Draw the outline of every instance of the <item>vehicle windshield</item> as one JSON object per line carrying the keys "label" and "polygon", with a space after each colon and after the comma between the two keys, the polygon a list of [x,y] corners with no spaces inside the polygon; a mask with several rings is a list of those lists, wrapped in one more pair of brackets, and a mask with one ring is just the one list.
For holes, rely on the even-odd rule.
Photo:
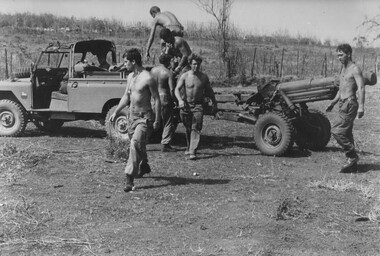
{"label": "vehicle windshield", "polygon": [[69,65],[69,54],[65,52],[43,52],[41,56],[38,64],[38,68],[40,69],[44,69],[48,68],[52,69],[59,68],[67,68]]}

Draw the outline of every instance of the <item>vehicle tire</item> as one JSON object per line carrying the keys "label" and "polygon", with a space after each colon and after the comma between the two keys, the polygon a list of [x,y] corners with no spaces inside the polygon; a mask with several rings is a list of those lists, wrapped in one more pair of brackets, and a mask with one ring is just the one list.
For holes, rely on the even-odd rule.
{"label": "vehicle tire", "polygon": [[19,69],[15,69],[12,73],[12,76],[16,78],[27,78],[31,76],[31,68],[17,68]]}
{"label": "vehicle tire", "polygon": [[5,137],[13,137],[20,136],[24,131],[26,127],[28,121],[27,114],[24,108],[18,103],[11,100],[4,99],[0,101],[0,136]]}
{"label": "vehicle tire", "polygon": [[295,141],[298,146],[302,149],[319,150],[323,150],[329,142],[331,135],[331,125],[328,119],[325,114],[318,110],[313,109],[309,109],[308,113],[306,113],[302,116],[298,118],[295,123],[296,133]]}
{"label": "vehicle tire", "polygon": [[63,125],[64,123],[64,121],[60,120],[49,120],[43,121],[39,120],[35,120],[34,123],[36,127],[40,130],[44,132],[51,133],[57,132]]}
{"label": "vehicle tire", "polygon": [[277,156],[281,156],[291,148],[294,142],[294,129],[292,124],[288,118],[282,114],[273,112],[268,112],[259,117],[256,123],[254,131],[254,138],[256,146],[260,150],[262,154],[266,155]]}
{"label": "vehicle tire", "polygon": [[114,105],[108,112],[106,118],[106,131],[109,138],[116,139],[129,140],[128,133],[128,128],[129,124],[128,120],[129,112],[129,108],[127,107],[121,110],[117,116],[115,118],[113,122],[109,121],[111,116],[115,111],[118,105]]}

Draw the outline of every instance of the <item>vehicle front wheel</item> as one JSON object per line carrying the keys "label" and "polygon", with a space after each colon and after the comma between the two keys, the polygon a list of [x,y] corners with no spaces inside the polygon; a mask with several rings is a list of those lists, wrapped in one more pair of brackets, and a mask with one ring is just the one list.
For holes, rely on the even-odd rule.
{"label": "vehicle front wheel", "polygon": [[254,137],[255,143],[258,149],[265,155],[277,156],[281,156],[293,145],[294,141],[294,129],[292,124],[287,117],[279,113],[269,112],[259,117],[256,123],[254,133]]}
{"label": "vehicle front wheel", "polygon": [[0,100],[0,136],[7,137],[13,137],[20,136],[24,131],[26,127],[28,121],[26,112],[22,106],[18,103],[11,100],[4,99],[6,100]]}
{"label": "vehicle front wheel", "polygon": [[113,106],[108,112],[106,118],[106,130],[108,137],[113,138],[118,138],[123,140],[127,140],[129,139],[128,134],[128,116],[129,108],[127,107],[120,111],[118,115],[114,118],[113,122],[109,121],[111,116],[115,111],[117,106]]}

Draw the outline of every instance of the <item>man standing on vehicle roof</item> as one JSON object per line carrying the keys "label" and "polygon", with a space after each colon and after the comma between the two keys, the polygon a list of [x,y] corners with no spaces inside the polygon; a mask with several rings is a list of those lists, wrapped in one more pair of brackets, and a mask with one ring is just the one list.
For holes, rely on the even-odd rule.
{"label": "man standing on vehicle roof", "polygon": [[[344,151],[347,158],[346,162],[341,169],[341,172],[353,172],[357,171],[357,163],[359,158],[355,150],[355,147],[353,133],[353,127],[356,116],[361,119],[364,115],[365,89],[364,81],[361,69],[352,61],[352,47],[348,44],[340,44],[336,50],[338,59],[343,65],[339,78],[339,90],[336,96],[329,105],[325,111],[329,112],[332,110],[335,104],[339,102],[339,114],[334,123],[332,130],[332,134]],[[356,93],[358,91],[358,98],[357,100]]]}
{"label": "man standing on vehicle roof", "polygon": [[174,14],[168,11],[162,12],[161,12],[159,7],[155,6],[154,6],[150,8],[150,13],[153,18],[152,26],[150,36],[148,40],[147,48],[146,53],[146,58],[150,58],[150,49],[152,45],[154,38],[155,33],[157,26],[158,26],[169,29],[176,36],[183,37],[184,33],[184,29],[182,25],[178,20]]}
{"label": "man standing on vehicle roof", "polygon": [[191,161],[196,159],[196,153],[200,141],[200,137],[203,124],[203,106],[206,96],[210,98],[213,104],[213,113],[216,113],[217,109],[217,104],[214,93],[210,85],[209,79],[207,75],[200,71],[200,66],[202,62],[202,58],[192,53],[189,58],[189,62],[191,66],[191,70],[185,73],[179,78],[175,90],[175,94],[178,100],[178,106],[181,110],[180,111],[181,118],[186,130],[186,134],[187,148],[184,155],[189,155]]}
{"label": "man standing on vehicle roof", "polygon": [[[135,48],[127,51],[122,55],[125,63],[126,69],[131,72],[128,76],[126,90],[113,114],[111,116],[109,121],[113,122],[115,118],[122,109],[129,105],[130,116],[129,117],[130,125],[128,128],[128,133],[130,140],[130,149],[128,161],[125,170],[127,182],[124,191],[127,192],[134,190],[134,177],[141,177],[145,174],[151,171],[148,161],[146,150],[146,146],[149,136],[153,129],[158,129],[160,125],[161,115],[161,105],[155,80],[149,72],[142,67],[141,53]],[[154,99],[155,114],[152,113],[151,98]]]}
{"label": "man standing on vehicle roof", "polygon": [[162,152],[172,152],[176,151],[170,144],[178,123],[174,116],[174,111],[175,103],[174,101],[175,97],[174,93],[175,85],[174,77],[172,71],[168,69],[171,63],[172,56],[165,54],[159,56],[160,65],[152,68],[151,73],[155,79],[157,85],[161,103],[161,109],[163,129],[161,144],[162,144]]}

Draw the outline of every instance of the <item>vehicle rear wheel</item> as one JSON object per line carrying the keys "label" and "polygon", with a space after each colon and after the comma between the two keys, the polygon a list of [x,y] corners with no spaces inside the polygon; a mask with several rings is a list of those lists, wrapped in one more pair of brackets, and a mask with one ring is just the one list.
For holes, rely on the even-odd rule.
{"label": "vehicle rear wheel", "polygon": [[28,119],[27,118],[27,114],[24,108],[18,103],[11,100],[0,100],[0,136],[7,137],[13,137],[20,136],[24,131],[26,127]]}
{"label": "vehicle rear wheel", "polygon": [[106,130],[108,137],[116,139],[118,138],[124,140],[129,140],[128,133],[128,124],[129,108],[127,107],[121,110],[117,116],[115,118],[113,122],[110,122],[110,118],[111,116],[115,111],[117,106],[113,106],[108,112],[106,118]]}
{"label": "vehicle rear wheel", "polygon": [[39,130],[49,133],[53,133],[58,131],[63,125],[64,123],[64,121],[60,120],[49,120],[43,121],[39,120],[35,120],[34,123]]}
{"label": "vehicle rear wheel", "polygon": [[309,109],[308,113],[306,113],[302,116],[297,119],[295,123],[296,131],[296,137],[295,141],[298,146],[302,149],[319,150],[323,150],[329,142],[331,135],[331,125],[328,119],[321,111],[313,109]]}
{"label": "vehicle rear wheel", "polygon": [[259,117],[256,123],[254,133],[254,137],[255,143],[258,149],[265,155],[278,156],[282,156],[293,145],[294,141],[294,129],[292,124],[287,117],[279,113],[272,112],[268,112]]}

